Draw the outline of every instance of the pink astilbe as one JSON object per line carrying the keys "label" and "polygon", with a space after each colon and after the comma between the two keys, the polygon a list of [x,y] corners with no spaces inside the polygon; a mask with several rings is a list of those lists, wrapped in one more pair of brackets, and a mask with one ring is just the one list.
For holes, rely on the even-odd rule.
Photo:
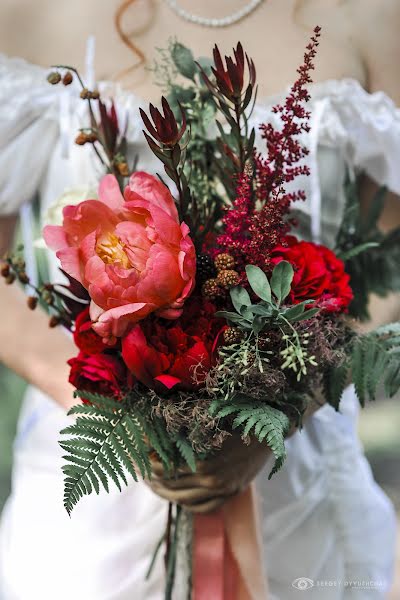
{"label": "pink astilbe", "polygon": [[[223,249],[234,257],[238,266],[246,266],[241,264],[251,241],[248,234],[251,225],[254,212],[254,196],[252,184],[252,177],[249,171],[245,170],[238,178],[236,193],[236,198],[231,208],[227,210],[223,218],[224,232],[217,239],[218,246]],[[217,254],[221,251],[216,251]]]}
{"label": "pink astilbe", "polygon": [[304,62],[298,69],[299,77],[292,87],[283,104],[276,105],[271,111],[280,116],[282,127],[278,130],[270,123],[261,125],[260,129],[267,146],[267,156],[256,153],[254,157],[254,176],[244,173],[238,179],[237,196],[232,206],[226,212],[223,219],[224,231],[218,238],[218,243],[221,249],[234,255],[239,265],[255,264],[267,271],[271,265],[270,260],[271,250],[279,244],[284,244],[284,239],[292,225],[287,218],[292,202],[306,198],[304,191],[299,190],[289,193],[285,192],[285,185],[291,182],[300,175],[309,175],[309,168],[303,164],[298,164],[308,155],[308,149],[301,144],[298,138],[300,134],[310,130],[309,122],[310,114],[303,105],[311,98],[306,87],[312,82],[310,73],[314,68],[314,60],[319,42],[320,28],[316,27],[304,55]]}

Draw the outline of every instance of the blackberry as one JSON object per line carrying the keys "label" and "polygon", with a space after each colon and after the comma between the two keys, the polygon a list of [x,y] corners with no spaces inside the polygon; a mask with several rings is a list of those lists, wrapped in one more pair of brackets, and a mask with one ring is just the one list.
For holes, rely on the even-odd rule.
{"label": "blackberry", "polygon": [[242,339],[243,338],[243,334],[241,330],[239,328],[235,327],[229,327],[224,331],[223,335],[223,339],[226,345],[230,345],[239,343]]}
{"label": "blackberry", "polygon": [[226,269],[218,271],[217,281],[219,285],[226,289],[229,289],[233,287],[238,285],[240,281],[240,277],[238,273],[231,269]]}
{"label": "blackberry", "polygon": [[234,269],[235,265],[235,259],[230,255],[226,253],[222,253],[216,257],[214,262],[215,266],[218,271],[225,270],[230,270]]}
{"label": "blackberry", "polygon": [[209,255],[205,254],[199,254],[197,257],[197,279],[200,284],[205,282],[206,280],[211,279],[216,277],[217,272],[215,267],[213,261]]}

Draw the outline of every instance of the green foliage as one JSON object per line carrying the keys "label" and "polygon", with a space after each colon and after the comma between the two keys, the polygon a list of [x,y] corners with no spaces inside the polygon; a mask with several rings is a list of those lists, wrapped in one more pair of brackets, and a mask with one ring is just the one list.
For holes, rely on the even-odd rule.
{"label": "green foliage", "polygon": [[342,220],[336,239],[336,252],[345,262],[346,270],[350,275],[352,288],[354,292],[354,299],[350,307],[350,314],[365,321],[369,318],[368,305],[369,297],[372,292],[384,297],[388,292],[400,290],[400,271],[398,267],[400,260],[400,228],[396,228],[386,234],[379,229],[378,222],[384,208],[386,188],[381,188],[376,194],[366,215],[362,215],[359,193],[359,184],[357,180],[351,182],[348,176],[345,183],[346,204]]}
{"label": "green foliage", "polygon": [[271,288],[277,300],[279,306],[286,298],[289,295],[294,274],[293,267],[286,261],[282,261],[277,264],[272,273],[271,282],[270,281]]}
{"label": "green foliage", "polygon": [[327,400],[335,409],[339,409],[339,403],[350,372],[360,404],[364,407],[366,400],[375,400],[379,385],[383,384],[385,395],[392,398],[400,389],[400,323],[393,323],[379,328],[372,332],[361,336],[354,336],[349,352],[348,361],[343,363],[338,367],[327,371],[324,375],[324,389]]}
{"label": "green foliage", "polygon": [[171,56],[174,63],[179,73],[186,78],[193,80],[197,70],[193,54],[190,49],[178,42],[176,42],[172,45],[171,52]]}
{"label": "green foliage", "polygon": [[326,369],[323,375],[323,390],[326,401],[338,411],[342,395],[346,386],[349,370],[349,364],[345,362],[338,366]]}
{"label": "green foliage", "polygon": [[290,424],[288,417],[281,411],[269,405],[257,402],[245,396],[237,395],[227,404],[220,405],[220,407],[214,406],[216,417],[221,418],[234,417],[233,424],[234,429],[241,428],[243,436],[254,435],[259,442],[266,442],[275,456],[275,463],[273,468],[269,475],[269,480],[282,466],[286,457],[286,452],[284,442],[285,436],[289,430]]}
{"label": "green foliage", "polygon": [[247,264],[246,271],[250,287],[261,300],[258,304],[253,304],[249,294],[245,288],[238,286],[230,291],[231,299],[236,312],[226,311],[221,311],[216,314],[246,331],[252,331],[256,334],[275,326],[286,326],[302,320],[310,319],[318,313],[320,309],[314,308],[306,310],[307,305],[314,301],[307,300],[293,306],[283,306],[282,303],[289,294],[294,272],[292,266],[286,261],[282,261],[274,268],[270,282],[265,274],[259,267]]}
{"label": "green foliage", "polygon": [[259,298],[263,300],[269,304],[271,303],[271,287],[267,277],[260,267],[252,265],[246,265],[246,273],[250,286],[254,292]]}
{"label": "green foliage", "polygon": [[76,422],[64,429],[60,434],[68,437],[59,443],[66,452],[64,458],[67,463],[62,467],[65,476],[64,505],[69,514],[82,496],[94,492],[99,493],[101,485],[108,493],[110,480],[121,490],[122,484],[127,485],[127,474],[137,481],[139,473],[143,478],[151,476],[151,464],[149,456],[151,448],[156,452],[168,471],[174,459],[174,441],[168,436],[160,419],[152,416],[151,421],[127,401],[118,402],[110,398],[86,392],[77,392],[76,396],[82,396],[92,403],[74,406],[68,414],[76,416]]}

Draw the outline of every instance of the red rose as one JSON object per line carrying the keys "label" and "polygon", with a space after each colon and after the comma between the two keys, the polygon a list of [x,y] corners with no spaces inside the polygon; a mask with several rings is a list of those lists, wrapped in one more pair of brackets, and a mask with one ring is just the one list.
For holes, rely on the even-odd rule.
{"label": "red rose", "polygon": [[109,396],[120,397],[123,388],[127,386],[131,377],[126,368],[123,362],[118,356],[102,353],[92,355],[88,355],[81,351],[78,356],[69,360],[68,363],[71,368],[69,378],[69,382],[77,389]]}
{"label": "red rose", "polygon": [[343,262],[330,250],[325,246],[303,241],[298,241],[293,235],[286,238],[288,247],[276,247],[273,253],[273,263],[277,264],[284,259],[294,267],[294,274],[291,292],[289,298],[293,304],[309,299],[315,299],[315,304],[328,312],[341,312],[347,308],[353,297],[349,282],[350,277],[345,271]]}
{"label": "red rose", "polygon": [[157,321],[152,321],[135,326],[122,341],[122,356],[128,368],[137,379],[149,388],[156,389],[174,388],[186,390],[195,389],[204,382],[207,373],[210,369],[212,364],[212,347],[213,335],[209,320],[203,315],[197,314],[197,320],[193,319],[185,328],[183,322],[171,325]]}
{"label": "red rose", "polygon": [[75,324],[74,339],[75,343],[78,348],[85,353],[90,355],[100,353],[108,347],[103,342],[101,337],[93,330],[89,312],[89,307],[86,307],[76,318]]}

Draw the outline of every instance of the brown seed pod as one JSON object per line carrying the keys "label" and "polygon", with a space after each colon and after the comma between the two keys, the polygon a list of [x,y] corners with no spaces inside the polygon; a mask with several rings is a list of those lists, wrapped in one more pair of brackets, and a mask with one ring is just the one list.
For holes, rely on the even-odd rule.
{"label": "brown seed pod", "polygon": [[90,99],[97,100],[100,98],[100,94],[98,90],[94,90],[89,93],[89,95]]}
{"label": "brown seed pod", "polygon": [[217,281],[219,285],[226,289],[229,289],[239,284],[240,280],[240,276],[237,272],[231,269],[225,269],[227,270],[222,270],[218,272]]}
{"label": "brown seed pod", "polygon": [[233,269],[235,266],[235,260],[232,256],[227,253],[222,253],[215,258],[214,262],[215,266],[218,271],[222,270]]}
{"label": "brown seed pod", "polygon": [[27,299],[27,305],[30,310],[35,310],[35,309],[37,306],[38,302],[38,298],[35,296],[29,296]]}
{"label": "brown seed pod", "polygon": [[128,177],[130,173],[128,164],[125,162],[117,162],[115,165],[116,168],[119,174],[124,177]]}
{"label": "brown seed pod", "polygon": [[229,327],[223,331],[223,339],[225,343],[225,344],[230,345],[235,344],[240,342],[243,336],[242,332],[239,328],[235,327]]}
{"label": "brown seed pod", "polygon": [[90,92],[87,88],[83,88],[80,93],[80,97],[85,100],[88,100],[86,99],[90,98]]}
{"label": "brown seed pod", "polygon": [[75,139],[75,143],[82,146],[88,142],[88,137],[86,133],[82,132],[80,132]]}
{"label": "brown seed pod", "polygon": [[10,268],[9,264],[5,263],[1,268],[1,276],[5,278],[9,276],[10,272]]}
{"label": "brown seed pod", "polygon": [[54,328],[58,326],[61,322],[61,320],[58,316],[54,315],[50,318],[49,322],[49,326],[50,328]]}
{"label": "brown seed pod", "polygon": [[70,85],[72,83],[73,79],[73,75],[71,71],[67,71],[64,75],[62,79],[62,82],[64,86]]}
{"label": "brown seed pod", "polygon": [[61,76],[59,72],[55,71],[51,71],[47,77],[47,81],[51,84],[54,85],[58,84],[61,80]]}
{"label": "brown seed pod", "polygon": [[91,131],[93,132],[91,132],[87,134],[86,135],[87,142],[92,143],[96,142],[98,139],[98,138],[95,132]]}
{"label": "brown seed pod", "polygon": [[209,300],[213,300],[219,297],[224,296],[224,292],[219,285],[216,278],[211,278],[204,283],[202,287],[202,295]]}
{"label": "brown seed pod", "polygon": [[15,274],[11,272],[5,279],[6,284],[9,285],[13,284],[14,283],[16,279],[16,275]]}
{"label": "brown seed pod", "polygon": [[28,284],[30,280],[28,276],[25,272],[20,272],[18,275],[18,277],[19,281],[23,284]]}

